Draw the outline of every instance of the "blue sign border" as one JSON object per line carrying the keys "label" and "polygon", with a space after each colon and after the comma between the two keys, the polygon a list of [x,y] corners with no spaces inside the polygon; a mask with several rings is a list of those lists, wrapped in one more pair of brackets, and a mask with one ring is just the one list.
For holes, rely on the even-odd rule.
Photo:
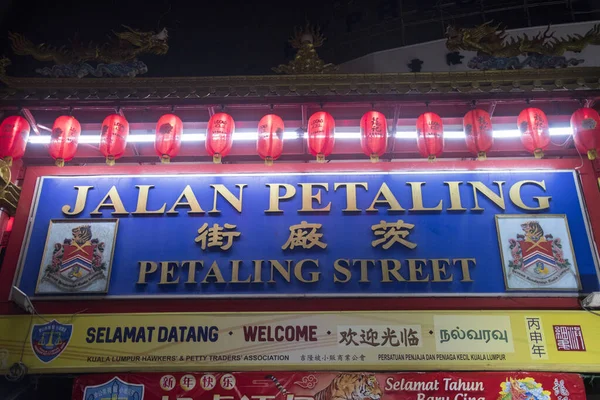
{"label": "blue sign border", "polygon": [[[574,292],[537,289],[530,292],[513,292],[506,290],[502,292],[441,292],[413,292],[408,288],[396,293],[387,292],[383,293],[356,292],[346,293],[339,292],[333,293],[275,293],[198,293],[180,292],[159,294],[155,293],[132,294],[118,295],[113,294],[101,295],[80,294],[74,295],[54,295],[32,296],[39,300],[43,299],[52,300],[71,300],[80,298],[91,299],[100,299],[109,298],[114,299],[157,298],[191,298],[271,298],[294,297],[448,297],[452,296],[469,297],[510,296],[516,297],[523,296],[544,296],[548,297],[571,296],[579,296],[582,292]],[[237,177],[267,177],[320,176],[335,177],[336,173],[328,172],[300,172],[284,174],[239,173],[219,174],[186,174],[178,175],[168,174],[156,175],[152,174],[144,175],[100,175],[46,176],[38,178],[25,238],[18,266],[18,273],[14,282],[22,283],[22,277],[26,255],[28,254],[33,227],[36,218],[43,186],[45,180],[58,179],[85,179],[104,178],[121,179],[126,178],[147,179],[176,177],[197,178],[211,178],[215,179]],[[580,185],[576,172],[572,170],[548,170],[520,169],[518,170],[477,170],[451,171],[447,170],[433,171],[391,171],[387,172],[373,171],[345,173],[339,177],[402,175],[427,175],[432,176],[440,174],[511,174],[568,173],[572,176],[585,229],[591,256],[593,260],[596,276],[600,276],[596,252],[591,235],[591,229],[587,212],[585,208]],[[598,282],[593,286],[598,287]]]}

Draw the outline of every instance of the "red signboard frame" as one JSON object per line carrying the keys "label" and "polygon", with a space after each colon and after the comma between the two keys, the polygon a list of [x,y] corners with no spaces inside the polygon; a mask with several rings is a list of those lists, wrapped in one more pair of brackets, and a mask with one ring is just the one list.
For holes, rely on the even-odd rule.
{"label": "red signboard frame", "polygon": [[[600,207],[589,206],[600,204],[600,192],[598,188],[597,174],[592,163],[586,159],[574,158],[540,160],[526,159],[474,161],[468,160],[442,160],[432,163],[420,161],[409,161],[381,163],[374,164],[365,162],[322,164],[277,164],[272,167],[256,164],[217,165],[210,164],[128,165],[111,167],[103,166],[65,167],[29,167],[26,172],[12,233],[0,273],[0,314],[13,314],[21,312],[8,300],[16,270],[37,180],[40,176],[63,175],[132,175],[212,173],[216,174],[231,173],[349,172],[390,171],[483,170],[537,170],[541,169],[562,170],[578,170],[595,242],[600,244]],[[511,298],[478,298],[476,303],[467,298],[419,298],[409,299],[396,297],[387,299],[330,299],[326,302],[318,299],[279,299],[275,301],[266,299],[217,300],[213,299],[188,301],[184,299],[163,299],[94,301],[62,302],[44,301],[35,303],[38,313],[70,313],[87,312],[92,313],[115,312],[175,312],[212,311],[217,312],[272,311],[365,310],[441,309],[525,309],[529,308],[560,309],[580,309],[579,302],[576,297],[546,298],[543,303],[533,297]]]}

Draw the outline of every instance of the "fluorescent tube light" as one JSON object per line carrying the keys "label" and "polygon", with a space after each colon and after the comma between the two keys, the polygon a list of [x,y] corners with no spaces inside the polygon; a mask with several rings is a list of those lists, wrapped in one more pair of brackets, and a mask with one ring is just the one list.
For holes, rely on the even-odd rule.
{"label": "fluorescent tube light", "polygon": [[[128,143],[151,143],[155,141],[155,134],[130,134],[128,137]],[[494,138],[502,139],[505,138],[515,138],[520,137],[520,132],[516,129],[508,130],[494,130],[493,134]],[[233,141],[256,141],[258,133],[250,131],[244,132],[236,132],[233,136]],[[201,133],[183,133],[182,142],[200,142],[205,140],[207,134]],[[572,134],[571,127],[555,127],[550,129],[550,136],[567,136]],[[335,133],[335,139],[360,139],[360,132],[341,131]],[[296,131],[287,131],[283,133],[284,140],[293,140],[304,139],[308,136],[305,132],[299,133]],[[36,144],[46,144],[50,143],[50,135],[31,135],[29,138],[29,143]],[[100,140],[100,135],[81,135],[78,143],[99,144]],[[453,140],[464,139],[465,135],[463,131],[445,131],[444,134],[445,139]],[[410,139],[414,140],[417,136],[415,131],[397,131],[395,135],[395,139]]]}

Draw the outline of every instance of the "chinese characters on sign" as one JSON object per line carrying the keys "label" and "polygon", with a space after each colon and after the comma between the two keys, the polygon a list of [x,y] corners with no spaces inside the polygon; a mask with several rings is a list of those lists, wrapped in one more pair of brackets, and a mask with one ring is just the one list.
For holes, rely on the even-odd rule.
{"label": "chinese characters on sign", "polygon": [[421,325],[411,325],[409,326],[338,326],[338,346],[365,347],[422,347],[422,342]]}
{"label": "chinese characters on sign", "polygon": [[309,355],[302,354],[299,359],[303,362],[347,362],[357,362],[359,361],[364,362],[367,357],[363,354],[359,355],[353,354],[336,354],[338,355],[330,354],[331,355],[323,354],[307,354]]}
{"label": "chinese characters on sign", "polygon": [[198,235],[195,239],[195,243],[200,243],[202,249],[206,251],[206,248],[216,247],[224,251],[229,249],[232,247],[234,238],[241,236],[241,233],[234,231],[236,225],[225,223],[222,227],[218,224],[213,224],[213,226],[209,228],[207,223],[204,223],[198,230]]}
{"label": "chinese characters on sign", "polygon": [[564,379],[561,379],[555,378],[554,381],[553,391],[558,400],[569,400],[569,396],[570,394],[569,390],[565,387],[565,383]]}
{"label": "chinese characters on sign", "polygon": [[[372,247],[380,247],[385,250],[389,249],[396,243],[397,243],[409,249],[415,249],[418,245],[406,239],[409,234],[409,230],[413,229],[415,225],[399,220],[395,222],[387,222],[382,220],[379,224],[372,225],[371,228],[376,239],[371,242]],[[316,246],[321,249],[327,249],[327,243],[322,241],[324,235],[321,231],[323,225],[319,223],[309,223],[306,221],[301,221],[301,223],[289,226],[289,236],[286,242],[280,247],[284,250],[293,250],[297,248],[309,250]],[[228,250],[234,245],[234,239],[241,237],[241,232],[236,231],[237,226],[232,224],[226,223],[222,226],[216,223],[209,227],[208,223],[204,223],[197,231],[198,235],[195,239],[195,242],[200,244],[203,251],[209,248],[217,248],[224,251]]]}
{"label": "chinese characters on sign", "polygon": [[315,246],[325,250],[327,244],[321,241],[323,234],[317,232],[322,228],[322,224],[312,223],[308,223],[303,220],[300,224],[289,226],[290,234],[288,240],[282,247],[283,250],[292,250],[298,247],[305,249],[310,249]]}
{"label": "chinese characters on sign", "polygon": [[398,243],[410,249],[415,249],[418,245],[405,239],[409,234],[408,230],[414,228],[414,224],[405,223],[402,219],[394,223],[388,222],[382,220],[379,224],[373,225],[371,228],[374,234],[378,239],[372,241],[372,246],[376,247],[380,245],[385,250],[389,249],[394,243]]}
{"label": "chinese characters on sign", "polygon": [[544,333],[541,318],[539,317],[525,317],[526,327],[526,333],[528,340],[529,345],[530,355],[532,359],[548,359],[548,355]]}
{"label": "chinese characters on sign", "polygon": [[583,337],[581,326],[574,325],[570,326],[566,325],[554,325],[553,329],[558,351],[586,351],[586,349]]}
{"label": "chinese characters on sign", "polygon": [[176,382],[176,378],[172,375],[166,375],[160,378],[160,385],[161,389],[165,391],[169,391],[175,388]]}

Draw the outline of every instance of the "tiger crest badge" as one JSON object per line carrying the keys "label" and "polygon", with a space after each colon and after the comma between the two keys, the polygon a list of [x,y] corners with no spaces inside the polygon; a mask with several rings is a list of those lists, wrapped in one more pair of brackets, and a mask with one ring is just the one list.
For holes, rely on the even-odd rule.
{"label": "tiger crest badge", "polygon": [[530,283],[541,286],[549,285],[558,281],[566,274],[570,271],[572,266],[570,260],[564,257],[563,248],[560,238],[554,238],[552,234],[546,234],[538,221],[532,220],[519,225],[525,234],[517,234],[515,239],[509,239],[509,248],[513,259],[508,262],[509,272]]}
{"label": "tiger crest badge", "polygon": [[81,225],[72,229],[72,238],[65,238],[63,243],[55,243],[53,251],[51,264],[46,266],[44,279],[53,283],[57,286],[66,290],[75,291],[86,287],[90,285],[98,279],[105,278],[106,264],[103,260],[103,255],[105,248],[104,242],[100,242],[98,238],[93,238],[91,225]]}
{"label": "tiger crest badge", "polygon": [[49,229],[40,272],[40,276],[36,293],[96,293],[107,292],[118,221],[113,219],[105,219],[103,220],[52,220]]}

